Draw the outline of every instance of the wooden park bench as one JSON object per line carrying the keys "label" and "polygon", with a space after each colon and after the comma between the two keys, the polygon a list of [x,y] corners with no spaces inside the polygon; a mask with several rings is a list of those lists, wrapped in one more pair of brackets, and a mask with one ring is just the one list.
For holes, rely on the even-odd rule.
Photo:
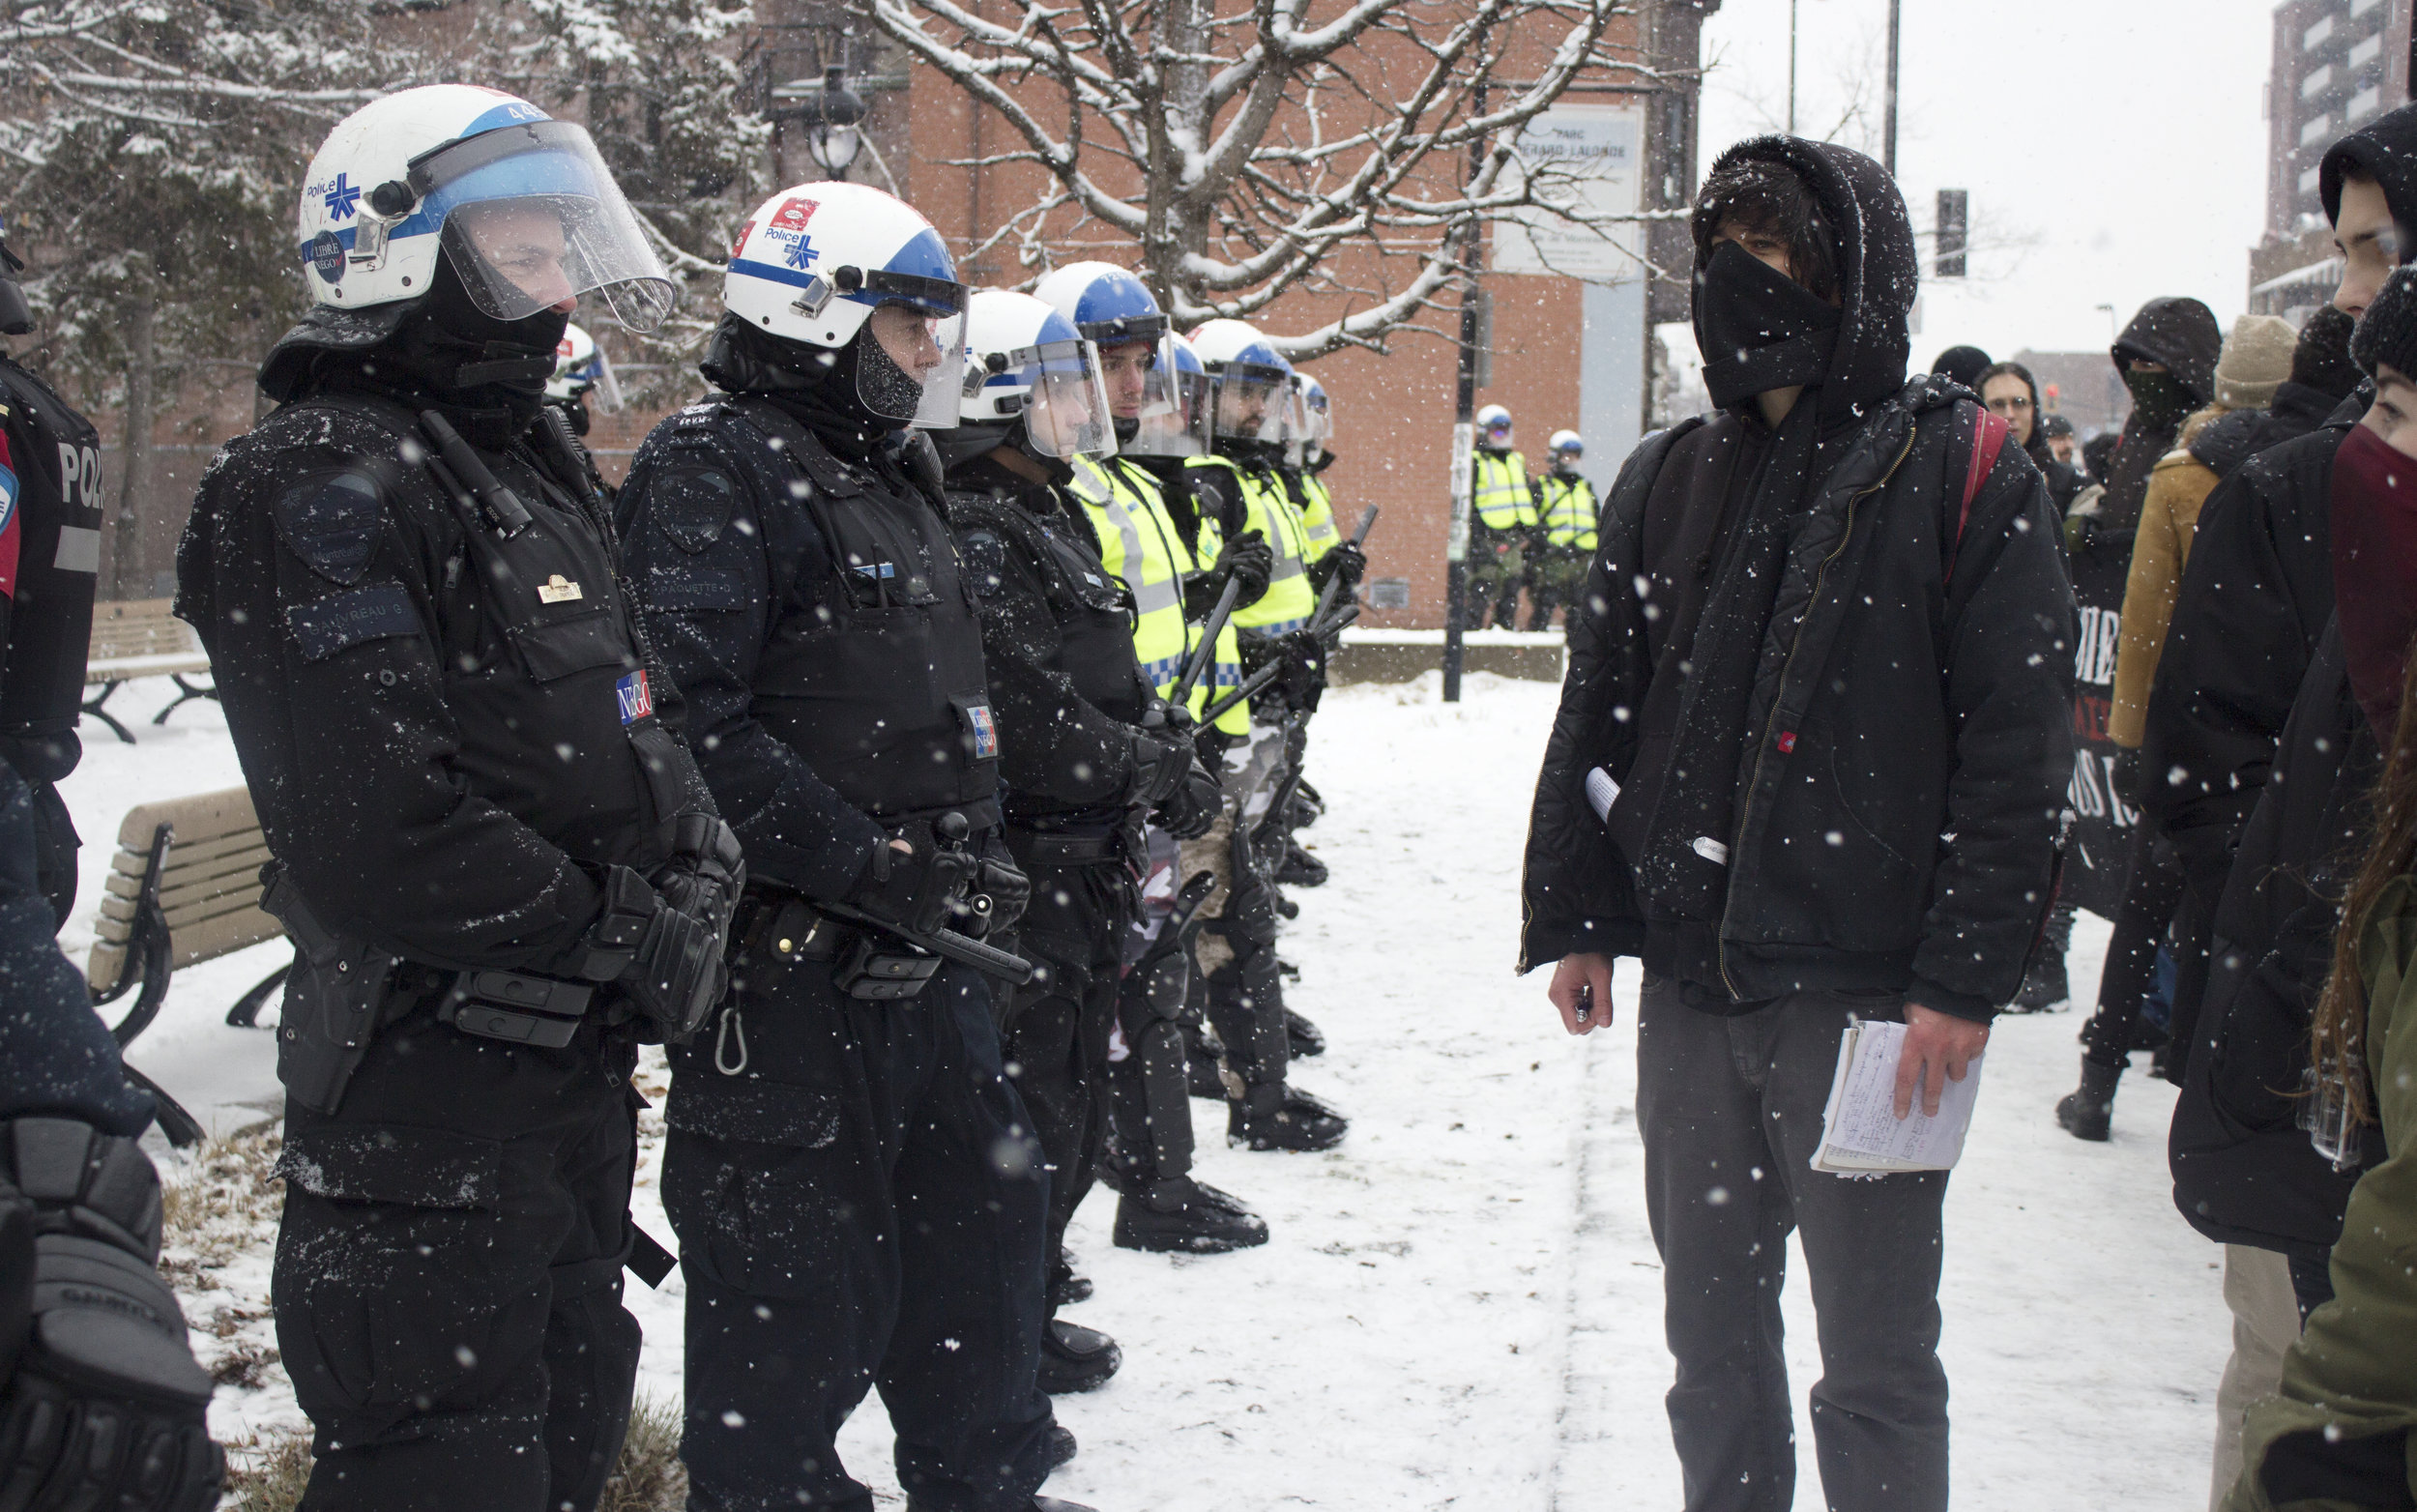
{"label": "wooden park bench", "polygon": [[218,696],[214,686],[195,686],[186,681],[187,674],[207,673],[211,665],[192,628],[172,615],[170,598],[102,602],[95,604],[84,683],[101,689],[83,702],[82,712],[103,721],[127,743],[134,742],[131,732],[102,706],[125,682],[143,677],[170,676],[180,692],[152,718],[160,726],[182,702]]}
{"label": "wooden park bench", "polygon": [[[278,920],[260,909],[260,868],[271,858],[248,790],[241,787],[135,806],[125,816],[86,972],[96,1007],[113,1003],[140,983],[134,1005],[111,1031],[121,1047],[129,1046],[157,1017],[176,969],[219,957],[280,936]],[[172,1144],[182,1147],[197,1142],[203,1132],[191,1115],[130,1064],[126,1074],[159,1100],[159,1123]],[[248,1028],[290,968],[281,968],[244,995],[227,1016],[227,1023]]]}

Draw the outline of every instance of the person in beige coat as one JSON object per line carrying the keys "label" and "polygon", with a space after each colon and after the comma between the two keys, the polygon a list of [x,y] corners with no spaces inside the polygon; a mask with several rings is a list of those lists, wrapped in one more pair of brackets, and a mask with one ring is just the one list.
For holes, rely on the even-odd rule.
{"label": "person in beige coat", "polygon": [[2147,700],[2201,508],[2219,480],[2219,473],[2192,453],[2192,444],[2208,424],[2232,410],[2265,408],[2290,373],[2296,335],[2287,322],[2274,316],[2243,315],[2235,323],[2223,347],[2215,374],[2216,401],[2187,418],[2172,448],[2154,467],[2139,522],[2120,618],[2120,639],[2108,733],[2115,744],[2135,752],[2142,741]]}

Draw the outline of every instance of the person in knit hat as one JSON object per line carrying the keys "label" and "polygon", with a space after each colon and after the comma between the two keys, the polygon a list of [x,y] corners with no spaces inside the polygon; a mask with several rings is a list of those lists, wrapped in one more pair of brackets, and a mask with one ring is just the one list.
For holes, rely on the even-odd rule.
{"label": "person in knit hat", "polygon": [[1969,345],[1956,345],[1941,351],[1934,362],[1933,373],[1948,377],[1967,388],[1976,389],[1979,376],[1992,365],[1993,360],[1985,350]]}
{"label": "person in knit hat", "polygon": [[2224,480],[2252,456],[2316,429],[2358,388],[2363,376],[2350,356],[2349,341],[2355,319],[2341,309],[2326,305],[2310,317],[2298,335],[2290,361],[2290,372],[2263,409],[2238,409],[2203,428],[2189,445],[2190,452]]}

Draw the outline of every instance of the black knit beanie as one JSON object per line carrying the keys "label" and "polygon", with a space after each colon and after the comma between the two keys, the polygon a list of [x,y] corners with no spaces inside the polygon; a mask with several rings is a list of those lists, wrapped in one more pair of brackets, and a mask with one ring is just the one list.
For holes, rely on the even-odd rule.
{"label": "black knit beanie", "polygon": [[2328,304],[2313,314],[2300,332],[2291,363],[2290,381],[2318,391],[2338,400],[2345,398],[2357,388],[2361,375],[2350,356],[2350,337],[2356,323],[2354,317]]}
{"label": "black knit beanie", "polygon": [[2359,368],[2373,378],[2379,365],[2388,364],[2403,376],[2417,378],[2417,266],[2394,270],[2358,322],[2350,342],[2350,352]]}

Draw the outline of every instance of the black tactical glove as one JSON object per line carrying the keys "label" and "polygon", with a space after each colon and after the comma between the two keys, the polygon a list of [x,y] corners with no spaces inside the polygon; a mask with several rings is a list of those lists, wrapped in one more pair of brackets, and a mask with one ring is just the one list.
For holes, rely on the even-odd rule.
{"label": "black tactical glove", "polygon": [[700,813],[686,813],[672,821],[672,858],[650,880],[657,892],[673,909],[710,923],[724,937],[745,884],[746,869],[742,849],[733,829],[719,818]]}
{"label": "black tactical glove", "polygon": [[883,921],[924,936],[953,924],[981,864],[978,858],[964,850],[942,847],[927,826],[914,826],[901,836],[913,849],[904,853],[889,843],[880,844],[846,902]]}
{"label": "black tactical glove", "polygon": [[973,887],[976,898],[988,900],[986,909],[977,903],[973,913],[985,921],[976,933],[982,939],[1010,931],[1028,910],[1032,883],[1001,847],[996,854],[982,857]]}
{"label": "black tactical glove", "polygon": [[1273,552],[1259,530],[1253,529],[1226,541],[1211,568],[1191,578],[1185,586],[1184,611],[1186,619],[1198,623],[1212,612],[1229,577],[1241,585],[1235,603],[1238,610],[1258,601],[1267,593],[1273,571]]}
{"label": "black tactical glove", "polygon": [[1340,597],[1347,599],[1354,596],[1366,570],[1367,560],[1360,546],[1344,539],[1307,569],[1314,588],[1323,594],[1327,582],[1339,573],[1342,579]]}
{"label": "black tactical glove", "polygon": [[[663,874],[670,892],[659,891],[628,867],[612,866],[607,874],[605,908],[588,933],[588,954],[580,975],[618,983],[638,1011],[675,1043],[692,1034],[729,986],[724,952],[735,890],[724,901],[715,874],[733,883],[743,879],[743,866],[724,869],[709,856],[675,874],[668,866]],[[674,900],[684,897],[700,912],[691,913]]]}
{"label": "black tactical glove", "polygon": [[160,1239],[161,1206],[157,1175],[134,1141],[105,1135],[73,1119],[25,1118],[5,1126],[6,1165],[0,1165],[0,1507],[30,1512],[89,1508],[119,1512],[202,1512],[216,1505],[225,1465],[205,1425],[213,1382],[192,1356],[178,1301],[155,1269]]}
{"label": "black tactical glove", "polygon": [[1196,759],[1190,741],[1172,733],[1136,730],[1131,737],[1133,777],[1126,800],[1152,809],[1172,798],[1184,783],[1188,768]]}
{"label": "black tactical glove", "polygon": [[1155,820],[1179,840],[1195,840],[1209,831],[1222,808],[1222,789],[1215,771],[1204,765],[1187,743],[1187,753],[1191,758],[1183,778],[1173,793],[1159,802],[1155,810]]}
{"label": "black tactical glove", "polygon": [[1287,702],[1296,710],[1307,709],[1323,687],[1327,648],[1323,639],[1309,629],[1291,631],[1280,639],[1279,644],[1287,660],[1286,670],[1276,679]]}

